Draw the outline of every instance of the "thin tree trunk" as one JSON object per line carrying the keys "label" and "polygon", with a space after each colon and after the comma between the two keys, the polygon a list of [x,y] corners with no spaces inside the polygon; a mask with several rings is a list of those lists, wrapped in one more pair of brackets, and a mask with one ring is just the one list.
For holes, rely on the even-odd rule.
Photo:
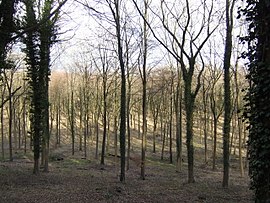
{"label": "thin tree trunk", "polygon": [[130,113],[129,115],[130,110],[129,107],[130,109],[129,105],[130,101],[129,102],[130,98],[128,98],[127,101],[127,138],[128,142],[127,145],[128,143],[127,150],[127,160],[126,167],[128,171],[130,167],[129,163],[130,165],[130,158],[131,142],[131,137],[130,122]]}
{"label": "thin tree trunk", "polygon": [[230,63],[232,48],[232,38],[233,16],[233,10],[235,1],[230,2],[230,0],[226,0],[226,40],[224,58],[224,108],[225,112],[224,116],[223,137],[223,178],[222,187],[227,188],[229,184],[229,146],[230,126],[231,104],[231,100],[230,79]]}
{"label": "thin tree trunk", "polygon": [[177,88],[176,97],[175,113],[176,115],[176,136],[177,154],[177,159],[176,168],[177,172],[180,172],[182,168],[182,90],[180,82],[180,76],[178,76]]}
{"label": "thin tree trunk", "polygon": [[13,117],[13,109],[12,104],[11,89],[9,89],[10,100],[9,101],[9,132],[8,130],[9,134],[9,160],[12,161],[13,161],[13,148],[12,139],[12,135],[13,121],[12,123]]}
{"label": "thin tree trunk", "polygon": [[107,128],[107,95],[106,90],[107,88],[105,78],[103,78],[103,134],[102,145],[101,160],[100,164],[103,165],[105,164],[104,157],[105,159],[105,150],[106,144]]}
{"label": "thin tree trunk", "polygon": [[26,155],[27,147],[27,128],[26,113],[26,102],[24,98],[23,105],[23,130],[24,146],[24,152]]}
{"label": "thin tree trunk", "polygon": [[117,122],[117,115],[114,115],[114,148],[115,164],[119,163],[118,162],[117,160],[118,152],[118,130],[117,125],[118,127]]}
{"label": "thin tree trunk", "polygon": [[58,143],[57,141],[59,148],[61,145],[61,110],[59,105],[58,110],[59,112],[58,113],[59,117],[58,122],[59,122],[58,127]]}
{"label": "thin tree trunk", "polygon": [[141,133],[141,125],[140,116],[141,116],[140,112],[140,108],[138,108],[138,114],[137,112],[138,120],[138,139],[140,139]]}
{"label": "thin tree trunk", "polygon": [[213,120],[214,124],[214,131],[213,138],[214,136],[213,147],[213,161],[212,170],[216,170],[216,159],[217,143],[217,123],[218,121],[215,115],[214,116],[214,122]]}
{"label": "thin tree trunk", "polygon": [[98,159],[99,143],[99,127],[98,118],[96,114],[95,123],[95,127],[96,141],[96,148],[95,155],[95,159]]}
{"label": "thin tree trunk", "polygon": [[191,84],[192,80],[190,76],[189,78],[186,79],[185,84],[185,98],[186,118],[186,140],[187,146],[188,166],[188,183],[193,183],[195,182],[194,175],[194,154],[193,135],[193,123],[194,99],[195,99],[191,91]]}
{"label": "thin tree trunk", "polygon": [[244,175],[244,171],[243,162],[242,158],[243,160],[242,153],[242,123],[241,118],[238,118],[238,128],[239,140],[238,144],[239,156],[239,164],[241,177],[245,176]]}
{"label": "thin tree trunk", "polygon": [[59,113],[58,108],[59,108],[57,104],[56,107],[56,111],[55,109],[56,113],[56,126],[55,141],[55,148],[59,147],[58,146],[58,142],[59,130],[59,114],[58,116]]}
{"label": "thin tree trunk", "polygon": [[203,129],[204,135],[204,158],[206,165],[208,162],[208,146],[207,137],[208,127],[207,129],[209,121],[207,111],[207,93],[205,88],[205,84],[203,84],[203,105],[204,121],[204,131]]}
{"label": "thin tree trunk", "polygon": [[[80,109],[79,124],[79,130],[80,128],[79,133],[79,151],[82,151],[83,141],[83,107],[82,100],[84,99],[80,98]],[[81,91],[80,93],[80,97],[82,97],[81,95]]]}
{"label": "thin tree trunk", "polygon": [[72,89],[71,96],[71,113],[70,118],[71,116],[70,120],[71,118],[71,130],[72,146],[72,155],[76,154],[75,153],[75,123],[74,108],[74,94]]}
{"label": "thin tree trunk", "polygon": [[173,162],[172,144],[172,128],[173,124],[172,126],[173,120],[173,78],[171,78],[170,93],[171,94],[170,99],[170,116],[169,120],[170,118],[169,123],[169,143],[170,141],[169,145],[170,159],[170,164],[174,163]]}
{"label": "thin tree trunk", "polygon": [[5,147],[4,132],[4,107],[2,107],[1,110],[1,141],[2,153],[2,157],[3,161],[5,157],[5,152],[4,145]]}
{"label": "thin tree trunk", "polygon": [[167,124],[166,126],[166,120],[165,123],[161,122],[161,123],[163,127],[164,128],[160,128],[164,130],[160,132],[163,134],[161,134],[162,138],[162,147],[161,156],[161,160],[163,160],[164,156],[165,142],[166,132],[166,128]]}
{"label": "thin tree trunk", "polygon": [[[156,138],[157,134],[156,136],[157,130],[157,125],[158,121],[159,109],[158,109],[159,107],[152,107],[154,108],[153,119],[154,119],[153,122],[154,123],[153,126],[154,124],[153,129],[153,153],[156,153]],[[156,110],[154,109],[156,108]]]}

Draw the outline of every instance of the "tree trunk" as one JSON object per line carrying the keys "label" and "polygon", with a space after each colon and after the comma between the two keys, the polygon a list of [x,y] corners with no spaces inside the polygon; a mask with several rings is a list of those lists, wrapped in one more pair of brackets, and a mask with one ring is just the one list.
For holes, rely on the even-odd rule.
{"label": "tree trunk", "polygon": [[106,81],[104,81],[105,80],[107,80],[103,78],[103,135],[102,144],[101,160],[100,164],[103,165],[105,164],[104,160],[105,156],[106,138],[107,134],[107,96],[106,89],[107,89],[106,85]]}
{"label": "tree trunk", "polygon": [[209,121],[207,111],[207,101],[208,99],[207,94],[206,90],[207,91],[205,87],[205,84],[203,84],[203,106],[204,124],[203,129],[204,127],[203,131],[204,135],[204,158],[206,165],[208,162],[208,144],[207,140],[208,141],[207,137],[208,127],[207,129]]}
{"label": "tree trunk", "polygon": [[95,159],[98,159],[99,145],[99,128],[98,117],[96,114],[95,121],[95,127],[96,141],[96,148],[95,155]]}
{"label": "tree trunk", "polygon": [[[143,114],[143,126],[142,139],[142,143],[141,160],[141,179],[145,180],[145,159],[146,143],[147,125],[147,109],[146,92],[146,72],[143,74],[145,74],[143,80],[143,100],[142,104]],[[145,72],[145,69],[144,70]]]}
{"label": "tree trunk", "polygon": [[222,186],[227,189],[229,182],[229,146],[230,126],[231,104],[231,100],[230,79],[230,63],[232,48],[232,36],[233,18],[233,14],[234,0],[230,3],[230,1],[226,0],[226,40],[225,44],[224,63],[224,112],[225,110],[224,116],[223,137],[223,179]]}
{"label": "tree trunk", "polygon": [[160,107],[152,107],[154,108],[153,117],[153,153],[156,153],[156,143],[157,129],[158,117],[159,113],[159,109],[158,108]]}
{"label": "tree trunk", "polygon": [[137,126],[138,124],[138,139],[140,139],[141,133],[141,120],[140,119],[141,115],[140,110],[141,112],[141,108],[138,108],[138,114],[137,112],[138,121]]}
{"label": "tree trunk", "polygon": [[114,150],[115,160],[115,164],[119,163],[118,162],[117,160],[118,152],[118,129],[117,125],[118,127],[117,120],[117,116],[115,113],[114,118]]}
{"label": "tree trunk", "polygon": [[177,88],[176,93],[176,102],[175,106],[176,128],[176,137],[177,155],[177,159],[176,168],[177,172],[180,172],[182,168],[182,90],[180,82],[180,76],[178,76]]}
{"label": "tree trunk", "polygon": [[216,115],[212,116],[214,117],[214,122],[213,120],[214,126],[214,131],[213,138],[214,136],[213,145],[213,161],[212,170],[216,170],[216,158],[217,142],[217,125],[218,119],[217,121]]}
{"label": "tree trunk", "polygon": [[59,130],[59,114],[58,107],[59,109],[58,104],[56,104],[56,111],[55,109],[56,113],[56,125],[55,140],[55,148],[59,147],[58,146],[58,142]]}
{"label": "tree trunk", "polygon": [[160,128],[164,130],[161,130],[162,135],[161,133],[162,139],[162,147],[161,156],[161,160],[163,160],[164,156],[165,143],[166,131],[166,125],[167,127],[166,122],[165,120],[165,124],[162,120],[161,125],[163,126]]}
{"label": "tree trunk", "polygon": [[127,102],[127,138],[128,142],[127,145],[128,143],[127,150],[127,163],[126,167],[128,171],[129,170],[130,158],[131,141],[131,137],[130,124],[131,120],[130,122],[130,108],[131,92],[131,82],[129,76],[129,72],[127,75],[128,85]]}
{"label": "tree trunk", "polygon": [[80,101],[80,108],[79,123],[79,151],[82,151],[83,141],[83,105],[82,103],[83,99],[81,95],[81,91],[80,93],[80,98],[81,96]]}
{"label": "tree trunk", "polygon": [[173,78],[171,75],[172,79],[171,77],[170,92],[171,96],[170,97],[170,115],[169,120],[170,118],[169,123],[169,144],[170,160],[170,164],[174,163],[173,162],[172,144],[172,129],[173,123],[172,125],[173,121]]}
{"label": "tree trunk", "polygon": [[116,32],[117,42],[118,53],[118,57],[120,65],[121,73],[121,85],[120,106],[120,154],[121,158],[120,177],[120,181],[123,182],[125,181],[125,175],[126,155],[126,78],[125,71],[126,73],[123,55],[123,51],[121,35],[120,14],[120,4],[119,0],[115,0],[114,2],[115,6],[115,10],[111,10],[114,16]]}
{"label": "tree trunk", "polygon": [[9,132],[8,130],[9,134],[9,160],[12,161],[13,161],[13,150],[12,137],[13,121],[12,123],[13,119],[13,113],[12,100],[13,100],[11,96],[12,96],[11,93],[12,93],[11,90],[11,86],[9,89],[9,94],[10,98],[9,103]]}
{"label": "tree trunk", "polygon": [[71,123],[71,130],[72,146],[72,155],[76,154],[75,153],[75,122],[74,107],[74,94],[72,89],[71,96],[71,107],[70,105],[71,111],[70,119]]}
{"label": "tree trunk", "polygon": [[188,166],[188,183],[193,183],[195,182],[194,175],[194,155],[193,136],[193,123],[194,103],[194,96],[192,95],[191,88],[191,81],[192,83],[191,77],[189,78],[187,78],[185,82],[185,99],[186,119],[186,140],[187,146]]}
{"label": "tree trunk", "polygon": [[5,152],[4,145],[5,147],[4,132],[4,107],[2,107],[1,110],[1,147],[2,157],[3,161],[5,157]]}
{"label": "tree trunk", "polygon": [[23,130],[24,146],[24,152],[26,155],[27,145],[27,127],[26,112],[26,99],[24,99],[23,104]]}

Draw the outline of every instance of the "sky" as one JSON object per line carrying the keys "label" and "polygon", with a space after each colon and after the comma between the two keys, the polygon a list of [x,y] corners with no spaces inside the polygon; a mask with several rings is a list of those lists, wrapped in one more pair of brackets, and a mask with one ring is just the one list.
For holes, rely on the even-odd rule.
{"label": "sky", "polygon": [[[104,43],[113,37],[106,33],[104,29],[109,27],[109,25],[106,21],[102,21],[94,15],[93,11],[89,12],[89,10],[84,7],[79,3],[73,0],[69,0],[63,9],[63,14],[60,23],[60,30],[63,34],[60,35],[61,42],[53,47],[53,69],[63,69],[72,67],[74,65],[74,61],[85,61],[90,60],[90,54],[96,52],[95,49],[99,43]],[[209,54],[210,46],[212,49],[211,53],[217,53],[211,57],[219,58],[220,65],[222,61],[224,46],[224,25],[221,25],[213,35],[211,42],[207,43],[206,48],[203,50],[204,54]],[[167,55],[165,50],[154,40],[153,36],[150,36],[152,42],[154,42],[154,48],[149,51],[150,61],[157,66],[157,64],[164,65],[169,63],[169,61],[173,61],[172,57]],[[159,7],[159,1],[152,0],[152,4],[151,5],[152,11],[149,11],[152,17],[151,24],[156,30],[159,36],[164,37],[164,34],[160,30],[158,22],[158,18],[153,12],[157,11]],[[108,8],[95,2],[95,0],[88,0],[87,2],[96,9],[103,12],[108,12]],[[184,12],[183,4],[178,1],[170,1],[169,7],[175,9],[175,13],[181,11],[181,5]],[[220,13],[222,6],[218,0],[214,0],[216,10]],[[135,7],[130,4],[127,9],[132,11],[134,13]],[[197,19],[192,23],[195,25],[202,21],[196,21],[200,18],[198,13]],[[132,21],[142,21],[133,14],[131,15],[134,15]],[[236,54],[233,54],[233,62],[237,58]],[[194,26],[193,32],[196,32],[196,26]],[[196,4],[192,7],[196,9]],[[234,32],[239,32],[238,28]],[[87,1],[79,0],[84,3]],[[112,28],[112,35],[114,31]],[[106,35],[105,39],[102,38]],[[234,43],[235,46],[238,43]],[[216,20],[215,25],[217,22],[217,18]],[[198,2],[198,0],[194,2]]]}

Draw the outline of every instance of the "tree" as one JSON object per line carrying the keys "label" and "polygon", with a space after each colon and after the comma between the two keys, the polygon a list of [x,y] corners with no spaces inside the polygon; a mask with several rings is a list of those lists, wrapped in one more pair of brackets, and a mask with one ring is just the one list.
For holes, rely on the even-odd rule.
{"label": "tree", "polygon": [[[17,91],[21,89],[21,88],[22,87],[17,85],[19,84],[14,84],[16,81],[15,74],[21,65],[22,60],[20,59],[10,58],[12,59],[8,59],[5,63],[6,65],[3,71],[3,75],[4,83],[7,89],[8,94],[8,98],[5,100],[8,101],[8,129],[9,153],[9,157],[10,161],[13,161],[13,137],[17,138],[15,132],[16,128],[15,121],[16,121],[15,114],[15,109],[14,105],[16,100],[15,95]],[[17,146],[17,139],[15,139],[15,146]],[[4,105],[5,101],[2,101],[2,105]],[[14,89],[14,86],[17,86],[16,89]]]}
{"label": "tree", "polygon": [[121,19],[120,10],[121,4],[119,0],[106,0],[107,3],[113,16],[117,41],[117,53],[120,66],[121,74],[121,93],[120,98],[121,96],[120,103],[120,150],[121,162],[120,181],[123,182],[125,181],[125,163],[126,159],[125,155],[126,149],[126,74],[125,76],[126,69],[124,61],[123,48],[123,41],[121,35]]}
{"label": "tree", "polygon": [[[28,66],[28,74],[30,90],[30,95],[31,100],[30,105],[30,110],[31,114],[30,119],[31,125],[30,129],[34,147],[34,168],[33,173],[38,175],[39,171],[39,167],[40,147],[41,133],[40,135],[41,127],[41,105],[39,100],[40,90],[39,86],[38,69],[38,61],[39,63],[38,54],[38,31],[29,31],[24,39],[24,43],[27,45],[25,50],[27,58],[26,57],[26,62]],[[26,15],[25,22],[26,20],[26,25],[31,26],[37,23],[36,16],[34,10],[34,6],[32,1],[25,1],[26,11]]]}
{"label": "tree", "polygon": [[218,69],[216,66],[216,64],[214,64],[214,67],[209,67],[214,69],[212,70],[210,70],[211,84],[210,91],[210,108],[212,113],[213,123],[213,139],[214,137],[213,146],[213,164],[212,169],[215,170],[216,168],[216,161],[217,141],[217,134],[218,122],[221,115],[223,111],[224,104],[223,103],[223,98],[221,97],[222,93],[220,86],[217,84],[222,74]]}
{"label": "tree", "polygon": [[50,68],[50,55],[51,47],[55,41],[56,37],[56,23],[58,19],[58,12],[54,13],[56,15],[52,15],[52,11],[54,3],[54,0],[47,0],[43,2],[43,5],[37,4],[32,0],[28,0],[24,2],[26,9],[25,26],[29,28],[36,28],[27,30],[23,40],[26,46],[24,50],[27,56],[26,61],[28,68],[28,77],[30,89],[31,107],[30,113],[31,129],[30,129],[34,144],[34,174],[39,174],[39,161],[41,144],[43,144],[44,167],[44,171],[48,171],[49,134],[49,99],[48,95]]}
{"label": "tree", "polygon": [[[186,137],[188,160],[188,182],[191,183],[195,182],[194,175],[194,159],[193,130],[193,119],[195,99],[199,91],[201,85],[200,78],[205,66],[202,66],[197,77],[195,88],[192,87],[195,68],[197,63],[201,60],[201,52],[207,41],[217,28],[219,24],[213,24],[212,20],[215,15],[214,5],[214,1],[207,2],[203,1],[196,10],[193,10],[190,1],[187,0],[179,2],[179,5],[171,4],[163,0],[160,2],[160,13],[151,10],[162,24],[163,29],[165,33],[165,40],[160,37],[150,24],[148,20],[144,18],[143,14],[140,10],[135,0],[133,0],[134,4],[141,16],[146,22],[155,39],[174,57],[179,64],[183,73],[184,87],[184,99],[186,115]],[[200,17],[201,21],[200,25],[198,23],[198,16],[201,8],[204,11]],[[168,38],[171,43],[167,45]],[[195,30],[194,24],[198,25]],[[184,8],[181,10],[176,10],[180,8]]]}
{"label": "tree", "polygon": [[177,157],[176,170],[179,172],[181,170],[182,166],[182,89],[181,78],[182,80],[181,74],[181,70],[178,64],[177,66],[177,83],[176,88],[175,105],[175,109],[176,127],[176,139],[177,153]]}
{"label": "tree", "polygon": [[249,59],[248,68],[248,72],[247,79],[249,80],[250,86],[246,95],[247,105],[246,103],[245,115],[249,122],[248,130],[249,129],[248,151],[249,155],[249,173],[251,180],[251,187],[255,192],[255,202],[259,203],[268,202],[270,199],[270,172],[269,168],[270,164],[270,113],[270,97],[269,93],[270,89],[270,68],[270,56],[269,58],[270,50],[270,33],[269,26],[270,22],[269,1],[261,0],[263,1],[256,1],[246,0],[246,7],[240,10],[240,14],[244,17],[248,24],[248,35],[242,38],[243,42],[246,42],[248,46],[248,51],[243,53],[243,57]]}
{"label": "tree", "polygon": [[15,0],[2,0],[0,4],[0,69],[5,68],[2,66],[4,66],[8,49],[8,45],[12,42],[11,37],[12,39],[12,34],[14,33],[16,29],[15,28],[14,15],[16,11],[15,8],[17,1]]}
{"label": "tree", "polygon": [[222,182],[223,187],[227,188],[228,187],[229,177],[229,141],[230,131],[231,109],[231,100],[230,79],[230,65],[232,49],[232,40],[233,18],[233,12],[234,8],[235,0],[232,1],[226,0],[226,36],[225,43],[224,62],[223,66],[224,72],[224,114],[223,135],[223,184]]}
{"label": "tree", "polygon": [[[145,179],[145,175],[146,155],[145,156],[146,150],[146,145],[147,125],[147,111],[148,107],[147,102],[147,94],[146,90],[147,86],[147,63],[148,43],[148,39],[147,34],[148,36],[146,20],[143,24],[142,43],[141,53],[142,57],[142,69],[141,67],[140,72],[142,83],[143,88],[142,99],[142,105],[143,125],[142,140],[141,157],[141,179],[143,180]],[[148,11],[148,0],[144,0],[144,19],[147,19]]]}
{"label": "tree", "polygon": [[208,133],[210,118],[209,120],[210,115],[209,117],[210,114],[208,109],[209,109],[208,105],[209,101],[209,94],[210,86],[211,82],[206,79],[207,78],[206,74],[204,74],[203,79],[202,87],[202,91],[203,113],[203,121],[204,121],[203,125],[204,143],[204,154],[205,164],[209,163],[208,162]]}
{"label": "tree", "polygon": [[2,69],[5,63],[6,58],[8,50],[11,48],[12,43],[19,38],[24,37],[22,36],[28,32],[32,32],[38,28],[41,25],[47,22],[49,19],[57,14],[61,8],[67,1],[68,0],[64,0],[60,2],[59,1],[58,7],[50,13],[50,15],[45,18],[41,19],[38,23],[30,25],[22,25],[25,23],[21,23],[19,6],[20,2],[19,0],[2,0],[0,3],[0,69]]}
{"label": "tree", "polygon": [[[108,99],[109,89],[111,85],[111,81],[109,84],[109,70],[111,63],[108,53],[109,55],[109,50],[106,49],[105,46],[105,45],[99,45],[98,50],[99,53],[98,56],[100,63],[96,62],[98,61],[94,59],[94,62],[96,67],[99,71],[101,75],[102,79],[102,93],[103,113],[102,111],[103,117],[102,121],[103,123],[103,133],[102,146],[101,159],[100,164],[103,166],[105,163],[105,151],[107,135],[110,132],[107,132],[108,121],[107,116],[108,118]],[[103,46],[104,46],[104,47],[100,47]]]}

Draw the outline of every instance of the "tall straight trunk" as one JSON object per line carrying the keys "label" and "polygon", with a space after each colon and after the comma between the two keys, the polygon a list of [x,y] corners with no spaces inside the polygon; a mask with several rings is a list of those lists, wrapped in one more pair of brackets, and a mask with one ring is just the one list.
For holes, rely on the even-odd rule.
{"label": "tall straight trunk", "polygon": [[141,108],[138,108],[137,118],[138,120],[137,126],[138,124],[138,139],[140,139],[141,133],[141,119],[140,121],[141,113]]}
{"label": "tall straight trunk", "polygon": [[130,96],[131,92],[130,91],[131,85],[127,85],[129,86],[128,90],[127,105],[127,139],[128,141],[127,145],[128,143],[127,150],[127,163],[126,167],[128,171],[130,166],[129,163],[130,165],[130,158],[131,142],[131,137],[130,122],[131,124],[130,117],[130,98],[131,100]]}
{"label": "tall straight trunk", "polygon": [[99,128],[98,117],[96,114],[95,121],[95,127],[96,141],[96,146],[95,155],[95,159],[98,159],[99,143]]}
{"label": "tall straight trunk", "polygon": [[192,94],[191,87],[192,80],[191,77],[187,77],[185,81],[185,100],[186,120],[186,140],[187,146],[188,166],[188,183],[193,183],[195,182],[194,175],[194,154],[193,135],[193,124],[194,104],[194,95]]}
{"label": "tall straight trunk", "polygon": [[[131,125],[130,127],[131,121],[131,115],[130,111],[131,111],[130,105],[131,99],[131,90],[132,86],[130,76],[130,70],[128,70],[127,73],[127,89],[128,87],[127,93],[126,104],[126,108],[127,130],[127,158],[126,169],[129,170],[130,166],[130,159],[131,141]],[[126,58],[126,67],[129,67],[129,55],[128,51],[127,51]],[[128,50],[129,50],[129,45],[128,40],[126,35],[125,38],[126,36],[125,42],[126,50]]]}
{"label": "tall straight trunk", "polygon": [[39,95],[38,92],[35,92],[33,101],[35,104],[33,105],[35,109],[35,119],[33,123],[32,124],[34,129],[33,130],[33,135],[32,133],[33,139],[32,137],[33,141],[34,155],[34,164],[33,173],[38,175],[40,171],[39,170],[40,165],[39,161],[41,149],[40,147],[41,143],[41,136],[40,131],[39,131],[41,127],[40,124],[42,122],[41,111],[40,107],[37,104],[39,99]]}
{"label": "tall straight trunk", "polygon": [[13,107],[12,103],[13,105],[12,100],[13,100],[11,96],[11,88],[9,88],[9,93],[10,97],[9,104],[9,132],[8,130],[9,134],[9,160],[12,161],[13,161],[13,150],[12,137],[13,121],[12,123],[13,119]]}
{"label": "tall straight trunk", "polygon": [[243,177],[244,173],[243,161],[242,152],[242,123],[241,118],[238,118],[238,130],[239,140],[238,144],[239,156],[239,165],[241,177]]}
{"label": "tall straight trunk", "polygon": [[19,113],[17,118],[18,122],[17,126],[18,130],[18,148],[20,151],[21,147],[22,141],[21,137],[22,139],[21,134],[21,113]]}
{"label": "tall straight trunk", "polygon": [[178,75],[176,91],[175,108],[176,127],[176,139],[177,153],[177,157],[176,170],[177,172],[181,171],[182,167],[182,90],[180,82],[180,75],[179,71],[181,70],[178,70]]}
{"label": "tall straight trunk", "polygon": [[[141,179],[145,180],[145,168],[146,162],[145,164],[146,157],[145,152],[146,154],[146,148],[147,124],[147,94],[146,90],[147,86],[147,71],[146,73],[147,57],[148,40],[147,37],[147,25],[145,21],[144,20],[143,26],[143,30],[142,49],[143,64],[142,69],[142,81],[143,87],[142,102],[143,122],[143,126],[142,143],[141,162]],[[147,14],[148,8],[148,0],[144,0],[144,17],[145,19],[149,18],[147,17],[148,13]]]}
{"label": "tall straight trunk", "polygon": [[232,115],[231,124],[231,130],[232,128],[231,133],[231,138],[228,139],[230,139],[229,142],[230,142],[229,153],[232,154],[232,150],[234,146],[234,139],[235,135],[236,123],[235,114]]}
{"label": "tall straight trunk", "polygon": [[232,38],[233,16],[233,10],[235,1],[230,2],[230,0],[226,0],[226,40],[225,44],[224,63],[224,112],[225,110],[224,116],[223,137],[223,178],[222,187],[227,188],[229,184],[229,143],[230,129],[231,101],[230,79],[230,63],[232,48]]}
{"label": "tall straight trunk", "polygon": [[[44,146],[44,172],[48,172],[49,170],[49,150],[50,138],[49,121],[49,77],[50,76],[46,75],[45,96],[44,94],[45,98],[46,106],[44,110],[45,111],[44,114],[44,132],[43,137],[45,145]],[[47,73],[48,75],[48,72]]]}
{"label": "tall straight trunk", "polygon": [[[4,125],[4,105],[2,105],[1,108],[1,116],[0,114],[1,118],[1,148],[2,158],[4,161],[5,155],[5,150],[4,148],[5,144]],[[6,85],[3,85],[3,88],[1,92],[1,99],[3,102],[5,94],[6,90]]]}
{"label": "tall straight trunk", "polygon": [[12,117],[13,121],[13,125],[12,129],[13,133],[13,137],[14,138],[13,140],[15,152],[18,148],[18,137],[17,130],[18,122],[17,124],[18,119],[16,117],[16,112],[17,114],[15,106],[15,101],[12,108],[13,108],[13,115]]}
{"label": "tall straight trunk", "polygon": [[118,150],[118,129],[117,125],[118,127],[117,120],[117,115],[114,115],[114,150],[115,160],[114,160],[116,165],[117,162]]}
{"label": "tall straight trunk", "polygon": [[213,144],[213,161],[212,170],[216,170],[216,159],[217,143],[217,123],[218,121],[215,115],[214,118],[214,122],[213,120],[214,126],[214,130],[213,139],[214,137]]}
{"label": "tall straight trunk", "polygon": [[161,130],[162,144],[161,159],[162,161],[164,157],[165,142],[166,136],[166,128],[167,124],[165,120],[165,122],[163,121],[162,120],[161,125],[163,126],[160,128],[164,130]]}
{"label": "tall straight trunk", "polygon": [[[120,181],[123,182],[125,181],[125,167],[126,155],[125,157],[126,151],[126,143],[125,145],[126,139],[126,82],[124,65],[123,64],[121,71],[121,95],[120,114],[120,148],[121,164]],[[120,33],[120,30],[119,31]],[[122,57],[122,54],[121,55]]]}
{"label": "tall straight trunk", "polygon": [[[239,155],[239,164],[241,177],[243,177],[244,173],[244,170],[242,156],[242,134],[243,124],[240,116],[239,118],[237,114],[238,133],[239,137],[238,145]],[[239,92],[238,75],[238,67],[237,63],[236,63],[234,75],[235,84],[236,98],[236,111],[237,113],[240,109],[240,103]]]}
{"label": "tall straight trunk", "polygon": [[[142,140],[141,163],[141,179],[145,180],[145,159],[146,143],[147,125],[147,109],[146,92],[146,79],[147,78],[143,78],[143,100],[142,104],[143,114],[143,127]],[[143,70],[145,75],[144,76],[146,77],[146,73],[145,69]]]}
{"label": "tall straight trunk", "polygon": [[84,98],[86,105],[84,115],[84,158],[88,157],[87,156],[87,139],[89,136],[89,111],[88,113],[89,109],[88,104],[89,100],[88,102],[86,98],[85,100],[85,96],[84,94]]}
{"label": "tall straight trunk", "polygon": [[83,107],[82,100],[83,100],[81,95],[80,94],[81,99],[80,97],[80,109],[79,124],[79,151],[82,151],[83,141]]}
{"label": "tall straight trunk", "polygon": [[[117,162],[118,150],[118,120],[117,103],[117,91],[115,91],[114,94],[114,105],[113,114],[114,112],[113,119],[113,123],[114,139],[114,153],[115,157],[114,161],[116,166],[117,166],[118,160]],[[117,78],[115,78],[114,85],[114,89],[117,89]]]}
{"label": "tall straight trunk", "polygon": [[4,132],[4,109],[5,108],[1,107],[1,145],[2,159],[4,160],[5,156],[5,152],[4,145],[5,147]]}
{"label": "tall straight trunk", "polygon": [[59,117],[58,122],[59,122],[58,127],[58,141],[57,141],[59,148],[61,145],[61,111],[60,106],[59,104],[58,111],[59,111],[58,114]]}
{"label": "tall straight trunk", "polygon": [[125,181],[125,175],[126,155],[126,76],[126,72],[125,68],[123,51],[121,35],[120,14],[120,1],[118,0],[114,0],[114,3],[115,9],[112,8],[112,5],[110,5],[111,10],[114,17],[115,23],[117,41],[118,57],[121,73],[121,85],[120,106],[120,155],[121,159],[120,168],[120,181],[123,182]]}
{"label": "tall straight trunk", "polygon": [[104,160],[105,156],[106,138],[107,134],[107,97],[106,88],[107,90],[105,78],[103,78],[103,132],[102,147],[101,156],[101,160],[100,164],[103,165],[105,164]]}
{"label": "tall straight trunk", "polygon": [[72,89],[71,96],[71,107],[70,105],[71,111],[70,119],[71,123],[71,130],[72,146],[72,155],[76,154],[75,153],[75,123],[74,108],[74,94]]}
{"label": "tall straight trunk", "polygon": [[24,98],[23,105],[23,130],[24,146],[24,153],[26,153],[27,147],[27,127],[26,112],[26,101]]}
{"label": "tall straight trunk", "polygon": [[56,113],[56,125],[55,140],[55,148],[59,147],[58,146],[58,142],[59,130],[58,132],[59,128],[59,114],[58,116],[59,113],[58,108],[59,108],[57,104],[56,107],[56,111],[55,109]]}
{"label": "tall straight trunk", "polygon": [[157,128],[158,120],[159,112],[159,108],[158,106],[156,107],[152,107],[154,108],[153,112],[154,110],[153,115],[153,153],[156,153],[156,144]]}
{"label": "tall straight trunk", "polygon": [[203,110],[204,120],[203,118],[204,122],[203,130],[204,136],[204,160],[207,165],[208,159],[208,144],[207,140],[208,141],[207,137],[208,129],[209,117],[207,116],[209,116],[207,112],[207,102],[208,98],[207,93],[205,88],[205,84],[203,84]]}
{"label": "tall straight trunk", "polygon": [[170,110],[169,125],[169,144],[170,160],[170,164],[174,163],[173,162],[172,144],[172,129],[173,123],[172,125],[173,121],[173,78],[171,78],[170,93],[171,94],[170,99]]}
{"label": "tall straight trunk", "polygon": [[110,123],[111,125],[110,119],[110,115],[108,111],[107,120],[107,134],[106,138],[107,136],[106,141],[107,139],[106,146],[106,151],[108,152],[110,148],[111,137],[110,136]]}

